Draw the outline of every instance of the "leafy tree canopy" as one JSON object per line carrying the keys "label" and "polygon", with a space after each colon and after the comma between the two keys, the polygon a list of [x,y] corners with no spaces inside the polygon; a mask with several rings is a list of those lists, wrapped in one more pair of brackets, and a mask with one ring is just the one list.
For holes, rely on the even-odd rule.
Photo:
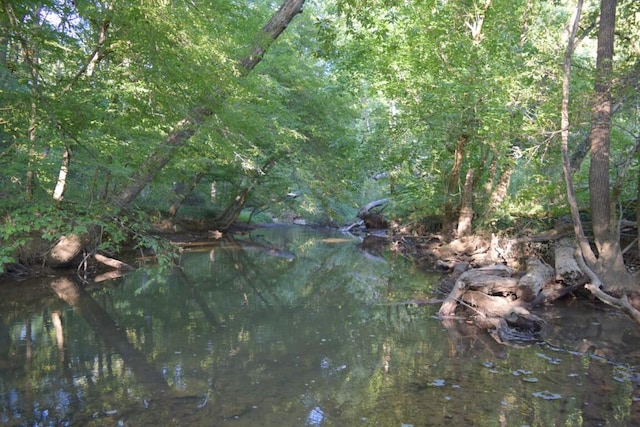
{"label": "leafy tree canopy", "polygon": [[[314,221],[338,224],[351,221],[359,206],[377,198],[391,196],[396,216],[418,220],[427,215],[453,212],[460,203],[465,177],[470,170],[478,223],[491,224],[518,214],[542,216],[566,211],[559,143],[561,68],[572,4],[526,0],[430,0],[419,2],[342,0],[306,3],[303,12],[270,47],[262,62],[248,74],[239,61],[251,54],[263,25],[280,6],[269,2],[185,1],[3,1],[0,16],[0,184],[0,205],[9,223],[20,220],[17,208],[29,207],[31,213],[54,208],[100,218],[106,211],[118,217],[111,197],[132,181],[138,171],[175,136],[194,111],[206,111],[185,144],[164,153],[170,158],[134,203],[146,211],[164,214],[192,181],[197,202],[180,210],[185,214],[218,216],[245,208],[279,217],[304,217]],[[614,165],[633,159],[625,183],[637,181],[634,141],[638,138],[637,104],[640,42],[638,1],[628,0],[619,2],[614,71],[615,112],[611,146]],[[588,185],[586,164],[595,64],[595,44],[599,3],[587,1],[572,64],[571,142],[578,197],[585,201]],[[621,186],[621,200],[635,200],[636,184]],[[618,178],[612,168],[612,183]]]}

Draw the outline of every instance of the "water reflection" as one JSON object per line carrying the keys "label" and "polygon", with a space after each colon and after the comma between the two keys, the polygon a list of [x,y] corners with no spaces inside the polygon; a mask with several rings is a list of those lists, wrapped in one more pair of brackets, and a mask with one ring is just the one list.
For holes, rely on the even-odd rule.
{"label": "water reflection", "polygon": [[583,305],[571,308],[549,307],[543,315],[548,323],[547,343],[520,348],[505,347],[465,322],[444,323],[433,317],[438,306],[418,307],[397,303],[429,296],[434,278],[415,270],[401,258],[338,234],[298,228],[278,228],[261,230],[184,255],[181,266],[169,272],[139,270],[119,281],[84,290],[65,277],[48,282],[2,286],[0,295],[0,425],[209,425],[260,426],[413,425],[620,425],[640,420],[637,411],[637,328],[624,318],[582,309]]}

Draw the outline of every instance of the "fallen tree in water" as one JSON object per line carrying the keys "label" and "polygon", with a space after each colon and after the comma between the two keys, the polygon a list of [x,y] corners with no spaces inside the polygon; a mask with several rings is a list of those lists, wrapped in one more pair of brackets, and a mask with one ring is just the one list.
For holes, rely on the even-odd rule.
{"label": "fallen tree in water", "polygon": [[544,323],[535,313],[536,308],[569,295],[588,298],[592,295],[608,304],[620,308],[640,323],[640,313],[634,305],[637,299],[623,295],[611,295],[603,292],[595,277],[588,276],[575,253],[577,244],[564,229],[558,229],[527,237],[509,238],[470,236],[446,243],[437,235],[416,237],[408,235],[394,236],[394,245],[404,252],[413,252],[416,260],[451,272],[440,279],[436,292],[444,299],[438,314],[447,328],[458,327],[454,319],[462,319],[490,332],[497,341],[504,343],[517,343],[537,341],[541,339]]}
{"label": "fallen tree in water", "polygon": [[538,293],[551,278],[549,273],[550,267],[538,260],[532,259],[530,263],[532,268],[522,278],[517,278],[514,270],[505,265],[497,265],[472,269],[463,273],[458,277],[448,295],[441,306],[439,313],[440,317],[445,318],[457,316],[463,314],[479,326],[493,332],[496,339],[501,342],[524,341],[535,340],[544,323],[542,319],[529,311],[532,305],[530,301],[534,300]]}

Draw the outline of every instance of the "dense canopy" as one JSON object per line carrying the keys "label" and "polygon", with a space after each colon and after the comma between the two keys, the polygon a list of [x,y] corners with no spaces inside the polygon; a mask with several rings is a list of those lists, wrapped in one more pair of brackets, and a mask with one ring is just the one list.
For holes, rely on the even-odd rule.
{"label": "dense canopy", "polygon": [[[240,220],[265,221],[302,219],[311,223],[343,225],[354,221],[358,208],[370,201],[388,197],[392,205],[384,212],[398,223],[418,225],[435,216],[441,218],[443,234],[455,239],[476,230],[513,227],[523,216],[532,220],[570,215],[571,193],[584,220],[601,204],[603,212],[593,212],[596,243],[593,254],[583,254],[590,268],[606,281],[607,271],[630,275],[620,263],[619,219],[634,221],[640,184],[639,151],[640,3],[634,0],[614,0],[566,2],[532,0],[429,0],[420,2],[340,0],[325,2],[160,1],[27,1],[2,1],[0,16],[0,206],[4,220],[0,263],[14,262],[35,235],[53,242],[61,235],[100,226],[99,249],[113,252],[132,235],[140,245],[153,245],[146,233],[150,223],[166,218],[212,220],[221,231]],[[563,174],[563,130],[567,131],[568,176]],[[582,8],[575,34],[570,30],[579,4]],[[568,106],[566,130],[562,120],[563,98]],[[613,34],[607,58],[605,31]],[[596,148],[598,162],[590,162],[589,150]]]}

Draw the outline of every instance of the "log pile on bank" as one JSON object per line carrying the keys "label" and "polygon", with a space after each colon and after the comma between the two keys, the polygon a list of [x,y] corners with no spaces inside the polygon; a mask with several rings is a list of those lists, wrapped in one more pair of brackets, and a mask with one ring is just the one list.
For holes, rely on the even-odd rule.
{"label": "log pile on bank", "polygon": [[496,339],[502,342],[527,341],[535,340],[543,325],[544,321],[529,310],[546,284],[554,278],[551,267],[537,259],[530,259],[531,268],[526,274],[519,278],[514,270],[507,266],[500,264],[467,270],[458,277],[441,306],[438,314],[444,318],[463,315],[479,326],[493,332]]}
{"label": "log pile on bank", "polygon": [[[448,326],[452,324],[447,319],[463,318],[482,328],[487,329],[497,341],[505,343],[516,343],[529,342],[538,340],[544,324],[543,320],[532,312],[535,307],[548,303],[583,288],[588,281],[573,257],[574,245],[572,239],[558,239],[553,244],[553,257],[556,264],[552,267],[537,255],[530,255],[526,260],[524,269],[517,270],[496,259],[491,263],[487,253],[491,252],[489,248],[481,252],[484,256],[484,265],[469,269],[464,268],[467,264],[456,264],[451,274],[443,277],[437,290],[445,297],[438,314]],[[505,246],[501,249],[493,248],[494,252],[504,254]],[[488,246],[493,246],[497,243],[494,238]]]}
{"label": "log pile on bank", "polygon": [[[587,286],[590,281],[574,256],[576,246],[569,227],[557,227],[553,230],[537,235],[514,239],[500,239],[494,234],[489,240],[478,236],[466,236],[444,244],[440,235],[432,235],[428,238],[415,236],[402,232],[393,238],[392,247],[402,252],[417,254],[418,263],[423,260],[451,271],[449,275],[443,277],[438,284],[438,293],[445,298],[438,313],[446,327],[452,324],[451,319],[463,318],[482,328],[489,330],[497,341],[508,343],[537,341],[545,322],[531,311],[534,307],[548,303],[584,288],[602,300],[608,302]],[[360,220],[343,230],[348,232],[363,226],[368,234],[363,240],[363,247],[373,237],[384,240],[375,230],[386,229],[388,224],[381,210],[389,199],[380,199],[362,206],[357,215]],[[554,267],[544,261],[540,245],[547,246],[546,258],[554,260]],[[619,304],[624,308],[626,299]],[[407,248],[412,245],[414,250]]]}

